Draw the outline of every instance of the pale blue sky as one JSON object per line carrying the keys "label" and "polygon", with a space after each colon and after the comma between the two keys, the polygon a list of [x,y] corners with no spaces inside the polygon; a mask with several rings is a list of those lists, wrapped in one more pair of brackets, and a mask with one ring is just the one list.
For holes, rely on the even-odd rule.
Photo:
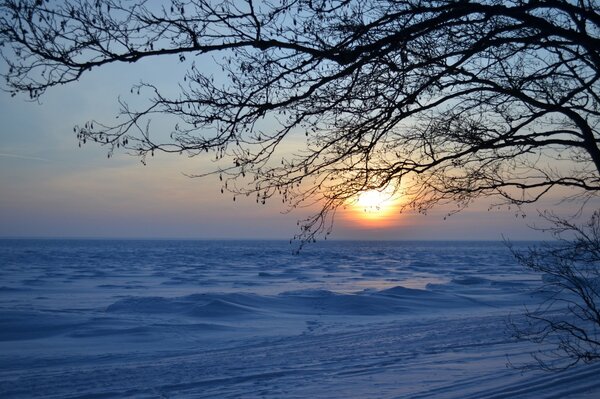
{"label": "pale blue sky", "polygon": [[[169,59],[154,59],[135,65],[117,65],[94,71],[75,84],[50,90],[41,100],[41,104],[28,102],[22,97],[11,98],[5,93],[0,93],[0,237],[102,237],[193,238],[291,238],[296,232],[296,220],[306,213],[282,214],[283,208],[275,201],[266,206],[257,205],[253,199],[232,201],[230,195],[221,196],[216,178],[190,179],[182,174],[206,170],[207,159],[172,156],[156,156],[144,167],[137,158],[121,154],[107,160],[105,149],[90,144],[79,150],[72,129],[74,125],[92,119],[110,122],[118,110],[117,97],[121,94],[126,100],[136,101],[129,93],[130,86],[142,80],[158,83],[163,89],[175,91],[177,79],[183,78],[184,66]],[[514,213],[506,210],[487,212],[487,204],[481,203],[444,221],[444,209],[435,210],[426,216],[413,214],[393,215],[387,226],[376,228],[362,225],[343,215],[337,219],[333,239],[501,239],[502,234],[513,239],[534,239],[540,237],[526,226],[536,219],[515,218]],[[530,208],[531,214],[548,206],[551,202]],[[202,67],[212,68],[210,58]],[[161,120],[154,120],[159,127]]]}

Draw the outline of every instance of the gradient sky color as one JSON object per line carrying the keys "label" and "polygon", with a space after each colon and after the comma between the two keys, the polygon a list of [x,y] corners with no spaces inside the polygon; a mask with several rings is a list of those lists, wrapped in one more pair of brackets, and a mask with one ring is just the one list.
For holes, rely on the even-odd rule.
{"label": "gradient sky color", "polygon": [[[159,155],[151,159],[146,167],[136,158],[120,153],[108,160],[104,148],[88,144],[79,150],[72,127],[92,119],[111,122],[118,111],[117,97],[134,103],[139,100],[129,91],[131,86],[143,80],[153,82],[166,91],[177,92],[177,82],[182,79],[187,66],[167,57],[145,61],[135,65],[111,65],[90,73],[74,84],[49,90],[37,104],[0,92],[0,237],[85,237],[238,239],[290,238],[297,232],[296,221],[306,215],[311,209],[285,214],[285,208],[277,201],[258,206],[252,198],[233,201],[231,195],[221,195],[217,178],[191,179],[183,174],[205,172],[210,166],[209,159]],[[438,208],[426,215],[394,212],[382,222],[374,223],[350,208],[339,212],[332,239],[498,240],[505,236],[516,240],[541,238],[540,234],[530,229],[528,225],[538,223],[535,217],[516,217],[515,211],[505,209],[487,211],[489,201],[482,201],[444,221],[448,208]],[[528,215],[535,215],[535,210],[555,207],[556,198],[528,208]],[[160,120],[154,119],[155,126],[168,133],[170,128]],[[211,59],[201,60],[208,70],[216,67]]]}

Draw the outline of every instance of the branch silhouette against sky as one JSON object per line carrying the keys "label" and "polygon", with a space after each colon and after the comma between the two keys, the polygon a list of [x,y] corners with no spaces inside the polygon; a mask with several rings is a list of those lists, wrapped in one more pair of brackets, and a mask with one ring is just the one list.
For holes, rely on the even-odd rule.
{"label": "branch silhouette against sky", "polygon": [[[171,3],[104,1],[5,1],[1,2],[0,39],[5,64],[5,87],[14,94],[24,91],[34,100],[51,87],[77,81],[83,75],[110,63],[132,63],[148,58],[173,55],[190,66],[175,96],[166,95],[151,82],[143,82],[130,89],[147,99],[145,106],[132,106],[121,100],[119,122],[91,121],[74,129],[81,143],[98,142],[112,151],[128,151],[144,159],[158,151],[212,156],[225,191],[255,196],[257,202],[266,202],[276,195],[292,208],[318,202],[322,210],[303,222],[299,238],[311,240],[328,228],[334,211],[369,189],[400,191],[407,205],[424,212],[436,203],[455,202],[460,210],[478,196],[499,195],[508,203],[519,205],[534,202],[556,186],[574,188],[570,195],[586,200],[599,190],[600,151],[598,147],[598,68],[600,64],[599,7],[594,1],[280,1],[175,1]],[[154,131],[151,119],[163,116],[174,120],[169,132]],[[303,143],[291,152],[280,150],[288,140],[304,136]],[[217,62],[224,73],[216,76],[204,64]]]}

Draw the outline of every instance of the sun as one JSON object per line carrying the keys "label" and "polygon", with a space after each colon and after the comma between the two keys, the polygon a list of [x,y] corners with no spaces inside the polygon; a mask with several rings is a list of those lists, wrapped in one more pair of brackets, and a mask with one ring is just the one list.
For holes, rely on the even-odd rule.
{"label": "sun", "polygon": [[389,190],[366,190],[368,191],[361,192],[353,205],[355,211],[360,212],[360,219],[373,220],[386,218],[396,210],[397,204],[397,200],[395,197],[393,192]]}

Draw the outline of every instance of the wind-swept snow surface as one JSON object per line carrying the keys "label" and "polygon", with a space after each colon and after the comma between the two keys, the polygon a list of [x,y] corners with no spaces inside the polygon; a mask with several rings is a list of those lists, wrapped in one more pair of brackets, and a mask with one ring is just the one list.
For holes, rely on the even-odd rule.
{"label": "wind-swept snow surface", "polygon": [[62,241],[0,240],[0,398],[127,397],[280,398],[600,398],[600,365],[577,367],[562,373],[523,372],[505,366],[507,362],[530,362],[529,353],[539,349],[511,339],[505,325],[509,314],[518,319],[524,305],[536,304],[542,299],[536,290],[543,276],[526,274],[516,264],[501,243],[379,242],[333,242],[314,245],[295,257],[288,245],[278,242],[110,241]]}

